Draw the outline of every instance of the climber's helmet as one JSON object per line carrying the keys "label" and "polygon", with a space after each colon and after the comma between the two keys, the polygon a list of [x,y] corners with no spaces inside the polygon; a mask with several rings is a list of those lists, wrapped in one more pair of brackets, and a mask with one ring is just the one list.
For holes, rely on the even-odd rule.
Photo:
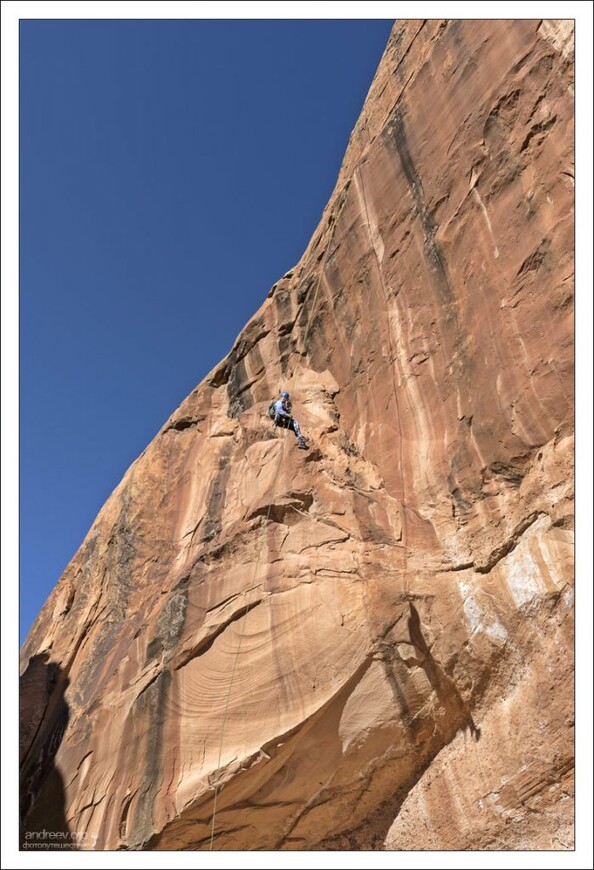
{"label": "climber's helmet", "polygon": [[289,393],[286,391],[281,391],[281,398],[285,399],[289,399]]}

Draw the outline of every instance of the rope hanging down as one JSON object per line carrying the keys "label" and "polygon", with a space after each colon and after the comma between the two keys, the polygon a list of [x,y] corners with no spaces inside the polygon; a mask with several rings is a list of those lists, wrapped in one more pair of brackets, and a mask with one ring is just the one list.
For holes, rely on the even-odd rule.
{"label": "rope hanging down", "polygon": [[[407,529],[404,473],[403,466],[403,443],[401,417],[394,372],[392,372],[392,384],[394,393],[396,414],[399,432],[399,465],[400,469],[403,511],[402,518],[402,531],[403,557],[402,572],[405,596],[408,592],[407,547],[408,536]],[[247,615],[250,609],[250,600],[248,596],[242,618],[242,625],[233,663],[225,704],[221,729],[217,767],[220,772],[223,745],[231,695],[238,660],[247,622]],[[361,167],[358,168],[363,204],[371,245],[375,258],[379,279],[384,295],[388,325],[388,336],[391,360],[395,360],[388,309],[389,298],[386,289],[381,265],[373,239]],[[340,215],[346,202],[346,195],[338,213],[321,265],[302,345],[306,348],[319,289],[324,276],[326,263]],[[259,587],[255,583],[259,566],[264,532],[268,525],[270,513],[276,492],[276,483],[258,539],[258,547],[252,585],[248,593]],[[213,849],[216,826],[217,803],[220,784],[215,785],[209,850]],[[297,377],[303,357],[299,357],[295,371],[292,390],[296,392]],[[278,477],[282,455],[281,450],[274,477],[275,483]]]}
{"label": "rope hanging down", "polygon": [[[247,622],[247,615],[250,609],[250,598],[248,597],[241,619],[242,623],[238,643],[233,662],[230,680],[226,698],[221,729],[217,766],[217,772],[220,771],[225,730],[228,717],[231,693],[236,671],[238,660]],[[276,485],[282,457],[282,450],[279,457],[274,477],[275,482],[272,496],[258,540],[258,545],[252,585],[248,591],[253,591],[259,566],[264,532],[268,525],[271,510],[276,494]],[[316,302],[327,259],[334,236],[334,230],[330,236],[326,250],[323,258],[303,340],[303,346],[306,347]],[[218,781],[215,786],[213,802],[213,810],[209,846],[209,850],[212,851],[214,843],[219,786]],[[296,391],[297,376],[303,357],[300,355],[293,377],[292,391]],[[334,225],[335,230],[338,219],[346,201],[345,197]]]}

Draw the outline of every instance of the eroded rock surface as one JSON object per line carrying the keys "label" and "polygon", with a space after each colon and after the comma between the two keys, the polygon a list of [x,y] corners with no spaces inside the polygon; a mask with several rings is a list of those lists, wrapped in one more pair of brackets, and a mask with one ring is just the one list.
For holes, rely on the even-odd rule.
{"label": "eroded rock surface", "polygon": [[[396,23],[346,154],[334,192],[303,258],[273,288],[230,352],[173,414],[112,494],[33,626],[22,652],[23,671],[36,654],[59,666],[67,716],[52,757],[63,782],[64,816],[71,830],[93,833],[97,848],[208,849],[217,788],[214,849],[311,848],[568,848],[572,846],[573,300],[573,79],[571,22],[467,20]],[[293,392],[296,415],[314,444],[308,453],[296,450],[294,435],[272,428],[265,411],[281,387]],[[54,801],[47,779],[32,777],[31,811],[40,820]],[[25,734],[28,771],[45,741]]]}

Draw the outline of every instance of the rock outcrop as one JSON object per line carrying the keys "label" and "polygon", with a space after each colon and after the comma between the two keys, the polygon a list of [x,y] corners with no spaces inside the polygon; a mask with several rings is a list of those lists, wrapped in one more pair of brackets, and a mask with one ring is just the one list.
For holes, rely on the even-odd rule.
{"label": "rock outcrop", "polygon": [[[47,777],[29,774],[52,741],[52,763],[61,776],[64,821],[100,849],[202,849],[214,849],[391,848],[571,848],[573,843],[572,439],[573,423],[573,35],[570,21],[407,21],[395,25],[320,224],[299,264],[276,283],[229,353],[173,414],[111,495],[36,621],[21,653],[24,672],[35,655],[59,668],[59,705],[69,711],[58,731],[44,724],[46,700],[23,706],[42,712],[24,747],[31,790],[24,820],[49,818],[56,802]],[[266,408],[281,387],[292,391],[297,419],[313,443],[309,452],[298,451],[292,433],[272,428]]]}

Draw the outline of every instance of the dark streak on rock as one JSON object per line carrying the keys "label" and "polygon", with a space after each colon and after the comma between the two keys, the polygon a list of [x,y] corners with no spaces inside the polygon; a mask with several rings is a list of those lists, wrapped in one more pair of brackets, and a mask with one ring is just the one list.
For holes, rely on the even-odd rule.
{"label": "dark streak on rock", "polygon": [[132,499],[129,484],[121,496],[121,507],[119,515],[108,541],[107,549],[103,557],[105,582],[105,615],[102,620],[102,629],[95,636],[92,647],[85,659],[84,665],[76,679],[76,688],[73,687],[73,696],[82,707],[89,702],[92,697],[96,697],[105,683],[119,663],[110,654],[122,635],[122,626],[128,615],[129,596],[134,582],[134,565],[136,553],[134,532],[129,515]]}
{"label": "dark streak on rock", "polygon": [[164,743],[164,733],[167,710],[167,701],[172,679],[170,670],[162,670],[157,676],[136,699],[134,711],[144,723],[142,730],[146,735],[144,750],[144,763],[133,825],[129,837],[129,842],[141,848],[153,834],[153,821],[152,810],[162,777],[163,769],[162,755]]}
{"label": "dark streak on rock", "polygon": [[536,272],[544,265],[549,264],[551,247],[550,238],[544,237],[538,246],[522,263],[517,273],[516,277],[532,272]]}
{"label": "dark streak on rock", "polygon": [[252,398],[246,386],[248,379],[245,363],[243,359],[233,359],[234,353],[232,351],[230,363],[230,373],[227,385],[227,389],[229,400],[229,405],[228,416],[233,418],[238,417],[253,404]]}
{"label": "dark streak on rock", "polygon": [[220,519],[225,502],[226,492],[226,486],[230,470],[228,461],[233,445],[226,443],[223,447],[219,456],[217,471],[212,481],[208,499],[208,503],[204,520],[204,538],[208,541],[212,540],[220,531]]}
{"label": "dark streak on rock", "polygon": [[178,583],[175,590],[169,596],[157,619],[155,633],[147,648],[146,662],[156,657],[170,652],[176,645],[183,632],[185,622],[188,598],[188,588],[190,577],[188,576]]}
{"label": "dark streak on rock", "polygon": [[411,156],[408,145],[402,112],[398,107],[390,119],[383,134],[386,141],[394,145],[399,155],[402,167],[410,188],[423,231],[425,253],[444,312],[446,323],[453,325],[458,333],[458,326],[455,308],[456,302],[444,254],[436,237],[438,228],[425,202],[422,183]]}

